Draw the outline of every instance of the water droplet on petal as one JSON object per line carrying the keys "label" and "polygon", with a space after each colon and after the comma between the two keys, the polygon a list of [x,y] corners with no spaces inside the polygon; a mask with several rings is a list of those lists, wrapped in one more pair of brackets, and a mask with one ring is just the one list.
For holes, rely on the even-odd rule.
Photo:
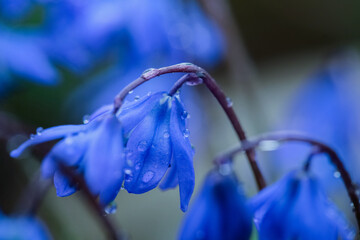
{"label": "water droplet on petal", "polygon": [[139,170],[141,167],[141,163],[137,163],[135,167],[136,170]]}
{"label": "water droplet on petal", "polygon": [[147,96],[150,96],[152,93],[150,90],[147,94]]}
{"label": "water droplet on petal", "polygon": [[163,138],[169,138],[170,136],[169,132],[165,131],[163,136],[165,137]]}
{"label": "water droplet on petal", "polygon": [[225,176],[230,174],[232,171],[232,167],[231,163],[228,162],[228,163],[221,164],[219,167],[219,172],[220,174]]}
{"label": "water droplet on petal", "polygon": [[127,93],[130,94],[131,94],[135,91],[131,90]]}
{"label": "water droplet on petal", "polygon": [[36,130],[37,135],[41,135],[44,129],[42,127],[38,127]]}
{"label": "water droplet on petal", "polygon": [[88,115],[84,115],[83,118],[83,124],[88,124],[90,119],[90,116]]}
{"label": "water droplet on petal", "polygon": [[228,97],[226,99],[227,103],[227,107],[229,107],[229,108],[233,106],[233,104],[232,100]]}
{"label": "water droplet on petal", "polygon": [[188,112],[187,111],[183,111],[181,115],[182,120],[183,119],[187,119],[188,117]]}
{"label": "water droplet on petal", "polygon": [[341,173],[339,171],[335,171],[333,175],[335,178],[340,178],[341,177]]}
{"label": "water droplet on petal", "polygon": [[124,170],[125,176],[124,175],[125,182],[130,182],[133,178],[133,174],[131,170],[130,169],[126,169]]}
{"label": "water droplet on petal", "polygon": [[139,152],[140,151],[142,152],[145,151],[147,148],[147,142],[143,140],[144,141],[140,141],[137,148]]}
{"label": "water droplet on petal", "polygon": [[133,166],[133,161],[129,159],[126,160],[128,166],[131,167]]}
{"label": "water droplet on petal", "polygon": [[140,99],[140,96],[138,95],[134,97],[134,100],[137,101]]}
{"label": "water droplet on petal", "polygon": [[30,139],[34,139],[36,136],[36,134],[30,134]]}
{"label": "water droplet on petal", "polygon": [[105,208],[104,210],[106,214],[115,214],[117,210],[117,206],[116,203],[112,202],[113,203],[108,204]]}
{"label": "water droplet on petal", "polygon": [[142,180],[144,183],[148,183],[154,176],[154,172],[150,171],[148,171],[143,175]]}
{"label": "water droplet on petal", "polygon": [[189,129],[185,129],[183,132],[183,134],[184,138],[185,138],[189,137],[190,133]]}

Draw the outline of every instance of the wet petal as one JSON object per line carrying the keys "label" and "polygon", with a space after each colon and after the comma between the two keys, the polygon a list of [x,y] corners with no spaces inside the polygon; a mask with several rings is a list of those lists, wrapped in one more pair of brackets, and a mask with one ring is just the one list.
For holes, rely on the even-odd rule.
{"label": "wet petal", "polygon": [[124,134],[126,135],[140,123],[152,110],[160,100],[160,99],[165,97],[163,92],[159,92],[142,98],[137,101],[132,102],[125,105],[120,109],[119,115],[118,115],[124,130]]}
{"label": "wet petal", "polygon": [[35,135],[33,138],[26,141],[16,149],[14,150],[10,153],[11,157],[16,158],[20,156],[25,149],[33,145],[34,145],[64,137],[71,134],[85,130],[87,127],[87,125],[61,125],[63,126],[58,126],[49,128],[44,130],[39,134]]}
{"label": "wet petal", "polygon": [[167,101],[154,108],[152,112],[137,126],[131,134],[127,145],[128,151],[132,152],[131,156],[128,160],[133,162],[132,174],[133,176],[125,181],[125,188],[131,193],[144,193],[156,187],[167,171],[171,158],[171,146],[169,129],[170,113],[168,109]]}
{"label": "wet petal", "polygon": [[187,133],[185,121],[182,117],[184,109],[177,97],[174,97],[172,101],[171,117],[170,122],[171,123],[170,130],[171,141],[173,146],[173,157],[177,167],[179,186],[181,207],[182,211],[186,211],[189,202],[194,189],[195,179],[195,175],[193,165],[193,157],[194,153]]}

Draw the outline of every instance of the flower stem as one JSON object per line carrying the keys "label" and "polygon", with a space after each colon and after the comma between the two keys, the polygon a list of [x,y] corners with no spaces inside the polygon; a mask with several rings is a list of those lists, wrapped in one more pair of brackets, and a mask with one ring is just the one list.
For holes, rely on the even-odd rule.
{"label": "flower stem", "polygon": [[109,218],[106,217],[103,209],[97,201],[93,194],[91,192],[82,176],[76,173],[71,167],[67,166],[59,161],[58,162],[59,168],[63,174],[69,178],[71,182],[77,183],[84,194],[89,203],[95,212],[99,217],[108,231],[109,234],[112,240],[119,240],[123,239],[122,236],[112,223]]}
{"label": "flower stem", "polygon": [[[131,83],[124,88],[115,98],[114,103],[114,113],[116,113],[120,108],[124,99],[128,93],[130,91],[134,89],[138,86],[147,81],[153,78],[165,74],[178,72],[189,73],[180,79],[174,84],[173,88],[169,91],[169,95],[173,94],[186,82],[195,78],[201,78],[206,86],[217,100],[225,112],[233,127],[238,137],[242,143],[247,142],[246,135],[232,107],[232,103],[229,103],[228,99],[222,90],[211,76],[211,75],[201,68],[193,64],[189,63],[183,63],[174,65],[157,69],[150,69],[145,71],[141,76]],[[245,151],[256,180],[259,190],[263,189],[266,185],[264,178],[261,172],[255,159],[255,152],[251,149]]]}
{"label": "flower stem", "polygon": [[260,136],[251,141],[246,142],[246,143],[239,147],[231,150],[219,156],[214,161],[219,164],[229,161],[235,155],[242,152],[252,149],[252,150],[259,146],[259,144],[265,141],[290,142],[302,142],[308,144],[317,148],[318,153],[322,152],[327,154],[330,160],[335,166],[337,170],[340,173],[350,199],[353,204],[353,208],[357,221],[358,226],[360,230],[360,206],[359,197],[356,193],[356,188],[348,172],[345,168],[341,160],[337,154],[332,148],[325,144],[309,137],[298,133],[290,132],[275,132]]}

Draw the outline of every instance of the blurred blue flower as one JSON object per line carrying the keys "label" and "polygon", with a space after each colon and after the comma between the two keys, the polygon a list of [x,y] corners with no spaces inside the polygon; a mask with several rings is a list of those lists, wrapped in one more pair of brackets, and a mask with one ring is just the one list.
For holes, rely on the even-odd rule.
{"label": "blurred blue flower", "polygon": [[42,162],[42,175],[45,177],[53,177],[58,196],[64,197],[72,194],[77,190],[76,183],[71,183],[66,176],[64,176],[58,168],[57,162],[61,161],[62,163],[75,168],[79,173],[83,174],[87,184],[94,195],[99,195],[99,200],[104,206],[114,200],[121,187],[123,180],[123,169],[124,163],[122,127],[118,120],[107,107],[101,108],[87,119],[83,125],[67,125],[54,127],[40,131],[29,140],[24,143],[18,148],[10,153],[12,157],[19,157],[24,150],[30,146],[44,142],[62,138],[52,149]]}
{"label": "blurred blue flower", "polygon": [[0,16],[10,20],[17,20],[20,18],[24,17],[30,10],[33,4],[33,0],[10,0],[12,1],[4,0],[0,0]]}
{"label": "blurred blue flower", "polygon": [[59,77],[57,71],[51,64],[47,56],[43,51],[40,46],[41,39],[37,35],[36,33],[30,32],[24,32],[20,33],[12,31],[0,24],[0,75],[2,78],[9,79],[14,75],[19,76],[37,83],[49,85],[57,83]]}
{"label": "blurred blue flower", "polygon": [[45,240],[52,239],[48,231],[44,225],[40,221],[34,217],[30,216],[14,217],[8,217],[0,213],[0,239],[5,240],[15,240],[13,239],[20,240]]}
{"label": "blurred blue flower", "polygon": [[290,239],[340,239],[347,240],[354,239],[355,235],[355,231],[348,223],[341,212],[337,208],[327,197],[324,191],[322,190],[318,181],[307,173],[302,171],[292,171],[276,183],[266,188],[260,192],[250,200],[250,205],[254,212],[254,221],[259,233],[259,239],[275,240]]}
{"label": "blurred blue flower", "polygon": [[226,175],[222,175],[216,171],[212,171],[208,175],[198,197],[193,204],[184,219],[179,235],[179,239],[189,240],[194,239],[202,239],[213,240],[217,239],[232,240],[246,240],[250,238],[252,227],[252,217],[246,202],[242,187],[240,186],[236,177],[233,173]]}
{"label": "blurred blue flower", "polygon": [[[174,187],[179,184],[181,208],[185,212],[193,192],[195,179],[193,165],[193,150],[189,140],[189,132],[186,126],[187,113],[184,108],[178,95],[171,97],[163,92],[153,94],[150,94],[130,104],[126,107],[121,108],[119,115],[120,120],[123,125],[126,142],[126,160],[128,167],[125,171],[125,188],[130,193],[134,193],[138,194],[146,192],[156,187],[163,178],[161,189],[166,189]],[[167,172],[167,176],[163,177]]]}
{"label": "blurred blue flower", "polygon": [[[353,52],[341,52],[325,62],[322,67],[313,74],[300,88],[297,92],[294,99],[290,103],[285,120],[279,125],[281,130],[288,129],[300,131],[308,134],[313,137],[326,143],[336,150],[344,161],[346,168],[350,170],[352,177],[359,181],[358,171],[360,166],[356,159],[360,158],[356,143],[360,138],[360,131],[358,125],[358,114],[356,95],[355,89],[359,75],[358,69],[360,65],[359,56]],[[279,150],[276,154],[277,167],[276,171],[282,170],[285,172],[299,166],[307,156],[308,152],[308,147],[303,145],[295,144],[288,144]],[[326,156],[316,156],[321,161],[314,161],[313,169],[320,174],[320,176],[328,181],[333,178],[334,168],[326,160]],[[331,184],[326,184],[330,188],[334,188],[334,186],[340,186],[333,180]],[[330,171],[322,171],[327,167]],[[291,155],[292,161],[287,161]]]}

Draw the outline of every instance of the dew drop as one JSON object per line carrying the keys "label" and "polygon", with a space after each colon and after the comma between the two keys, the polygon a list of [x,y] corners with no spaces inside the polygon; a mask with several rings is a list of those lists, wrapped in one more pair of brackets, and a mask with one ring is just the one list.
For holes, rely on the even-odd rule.
{"label": "dew drop", "polygon": [[228,97],[226,99],[227,103],[227,107],[229,107],[229,108],[233,106],[233,104],[232,100]]}
{"label": "dew drop", "polygon": [[340,178],[341,177],[341,173],[339,171],[335,171],[333,175],[335,178]]}
{"label": "dew drop", "polygon": [[104,210],[106,214],[115,214],[117,210],[117,206],[116,203],[112,202],[113,203],[108,204],[105,208]]}
{"label": "dew drop", "polygon": [[169,132],[165,131],[163,135],[165,139],[166,138],[169,138],[170,136]]}
{"label": "dew drop", "polygon": [[137,101],[140,99],[140,96],[138,95],[134,97],[134,100]]}
{"label": "dew drop", "polygon": [[147,94],[147,96],[150,96],[152,93],[150,90]]}
{"label": "dew drop", "polygon": [[129,159],[126,160],[128,166],[131,167],[133,166],[133,161]]}
{"label": "dew drop", "polygon": [[129,182],[133,179],[133,175],[131,170],[130,169],[126,169],[124,170],[125,176],[124,175],[125,182]]}
{"label": "dew drop", "polygon": [[148,183],[154,176],[154,172],[150,171],[148,171],[143,175],[142,180],[144,183]]}
{"label": "dew drop", "polygon": [[36,134],[30,134],[30,139],[34,139],[36,136]]}
{"label": "dew drop", "polygon": [[83,118],[83,124],[88,124],[90,119],[90,116],[88,115],[84,115]]}
{"label": "dew drop", "polygon": [[141,167],[141,163],[137,163],[135,167],[135,170],[139,170]]}
{"label": "dew drop", "polygon": [[184,138],[185,138],[189,137],[190,133],[189,129],[185,129],[183,132],[183,134]]}
{"label": "dew drop", "polygon": [[38,127],[36,130],[37,135],[41,135],[44,129],[42,127]]}
{"label": "dew drop", "polygon": [[181,115],[182,120],[183,119],[187,119],[188,117],[189,116],[187,111],[183,111]]}
{"label": "dew drop", "polygon": [[350,206],[353,210],[354,208],[354,203],[352,202],[351,201]]}
{"label": "dew drop", "polygon": [[194,78],[188,81],[186,81],[186,85],[191,86],[195,86],[203,83],[203,79],[201,78]]}
{"label": "dew drop", "polygon": [[135,91],[131,90],[127,93],[130,94],[131,94]]}
{"label": "dew drop", "polygon": [[232,167],[231,163],[223,163],[225,164],[221,164],[219,167],[219,173],[224,176],[229,175],[232,171]]}
{"label": "dew drop", "polygon": [[155,68],[150,68],[146,69],[143,73],[144,74],[149,72],[155,70]]}
{"label": "dew drop", "polygon": [[132,175],[132,171],[129,169],[125,169],[124,172],[126,175]]}
{"label": "dew drop", "polygon": [[140,141],[137,147],[138,151],[141,151],[142,152],[146,150],[147,148],[147,142],[143,140],[144,141]]}

